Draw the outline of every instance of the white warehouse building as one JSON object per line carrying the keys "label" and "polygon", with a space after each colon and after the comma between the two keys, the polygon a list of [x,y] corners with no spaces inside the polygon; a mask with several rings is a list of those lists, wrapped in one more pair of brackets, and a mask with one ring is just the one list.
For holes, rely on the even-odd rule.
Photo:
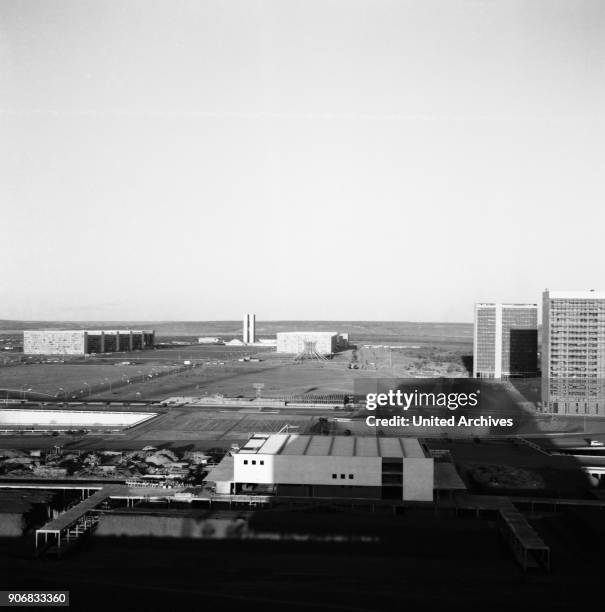
{"label": "white warehouse building", "polygon": [[317,353],[325,355],[332,354],[337,350],[339,336],[337,332],[292,331],[294,332],[277,332],[277,347],[276,352],[281,353],[292,353],[296,354],[301,353],[305,350],[305,343],[308,342],[314,343],[314,349]]}
{"label": "white warehouse building", "polygon": [[298,497],[330,497],[432,501],[434,488],[434,460],[415,438],[368,437],[257,433],[252,436],[238,452],[224,460],[207,479],[216,483],[216,493],[235,494],[245,492],[259,486],[276,495]]}

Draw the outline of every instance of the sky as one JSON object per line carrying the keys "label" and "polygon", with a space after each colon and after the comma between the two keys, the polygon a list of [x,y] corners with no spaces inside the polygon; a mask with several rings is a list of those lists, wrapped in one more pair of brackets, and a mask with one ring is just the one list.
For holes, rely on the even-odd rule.
{"label": "sky", "polygon": [[542,289],[604,289],[605,159],[605,4],[600,0],[416,0],[214,0],[2,0],[0,10],[0,318],[37,320],[232,320],[253,311],[259,320],[348,320],[471,321],[475,301],[539,302]]}

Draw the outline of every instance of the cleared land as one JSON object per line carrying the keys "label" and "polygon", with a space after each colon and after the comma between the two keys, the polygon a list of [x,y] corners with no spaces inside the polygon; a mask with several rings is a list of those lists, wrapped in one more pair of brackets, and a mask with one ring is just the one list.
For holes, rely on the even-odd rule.
{"label": "cleared land", "polygon": [[[109,356],[96,356],[85,358],[70,358],[64,363],[42,363],[43,357],[37,356],[29,363],[0,367],[0,390],[16,391],[18,393],[8,393],[10,397],[28,397],[27,389],[31,389],[32,398],[36,393],[69,398],[100,394],[104,397],[110,397],[110,391],[118,397],[122,396],[117,390],[121,387],[128,387],[126,394],[134,397],[138,391],[147,396],[149,381],[155,377],[160,379],[165,375],[178,369],[186,369],[183,362],[188,361],[197,364],[208,363],[210,379],[228,363],[240,364],[236,359],[259,353],[259,348],[247,349],[217,346],[205,347],[201,346],[179,347],[149,351],[137,351],[129,353],[119,353]],[[144,381],[135,388],[133,381]]]}
{"label": "cleared land", "polygon": [[310,394],[324,395],[353,393],[355,380],[362,378],[380,378],[426,376],[443,376],[464,377],[468,375],[463,358],[469,347],[428,347],[399,349],[377,348],[362,348],[341,352],[327,362],[309,361],[294,363],[293,356],[267,351],[257,354],[262,362],[238,362],[236,358],[223,364],[211,363],[192,369],[177,376],[149,380],[144,383],[120,388],[113,395],[122,399],[135,399],[137,392],[145,399],[160,399],[174,395],[191,396],[220,393],[227,395],[255,395],[254,383],[263,383],[262,396],[270,397]]}
{"label": "cleared land", "polygon": [[[89,394],[91,388],[100,387],[109,389],[109,384],[125,384],[130,377],[146,376],[154,372],[163,373],[170,367],[165,365],[152,363],[131,365],[121,365],[110,363],[97,363],[93,361],[48,364],[38,364],[11,366],[0,369],[0,389],[18,391],[17,396],[27,394],[27,390],[31,389],[33,393],[47,394],[54,397],[81,397]],[[3,399],[0,391],[0,400]]]}
{"label": "cleared land", "polygon": [[[459,361],[432,362],[428,357],[418,357],[418,349],[413,349],[409,355],[400,350],[390,353],[381,349],[361,349],[357,351],[345,351],[327,362],[307,361],[294,364],[293,356],[266,352],[258,354],[260,362],[238,362],[242,351],[226,355],[224,351],[190,351],[186,353],[179,349],[178,353],[192,359],[191,355],[197,355],[196,367],[166,376],[159,376],[182,364],[182,360],[173,359],[169,365],[151,357],[145,362],[137,355],[137,361],[132,365],[118,365],[125,357],[116,358],[114,362],[104,358],[69,363],[20,365],[0,369],[0,389],[17,390],[17,397],[26,389],[63,397],[60,387],[68,391],[68,397],[88,395],[89,388],[83,382],[93,387],[92,397],[133,400],[138,399],[161,399],[176,395],[190,396],[210,394],[240,395],[251,396],[256,394],[254,383],[264,383],[263,396],[270,397],[311,394],[344,394],[353,392],[355,379],[362,378],[413,376],[422,371],[426,375],[444,375],[448,367],[454,368],[458,377],[463,375]],[[360,369],[349,369],[352,363]],[[113,384],[110,394],[109,381]],[[205,356],[203,364],[198,363]]]}

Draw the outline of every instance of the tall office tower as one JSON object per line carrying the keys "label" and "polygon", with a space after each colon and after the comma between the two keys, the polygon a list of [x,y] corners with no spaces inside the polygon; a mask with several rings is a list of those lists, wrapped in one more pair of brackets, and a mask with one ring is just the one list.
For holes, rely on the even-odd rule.
{"label": "tall office tower", "polygon": [[473,376],[483,378],[502,378],[517,376],[537,376],[537,304],[511,304],[477,303],[475,307]]}
{"label": "tall office tower", "polygon": [[243,324],[243,342],[247,344],[255,342],[255,314],[250,314],[248,313],[244,315]]}
{"label": "tall office tower", "polygon": [[542,371],[542,401],[545,410],[552,413],[605,415],[605,292],[585,291],[553,291],[545,290],[543,294]]}

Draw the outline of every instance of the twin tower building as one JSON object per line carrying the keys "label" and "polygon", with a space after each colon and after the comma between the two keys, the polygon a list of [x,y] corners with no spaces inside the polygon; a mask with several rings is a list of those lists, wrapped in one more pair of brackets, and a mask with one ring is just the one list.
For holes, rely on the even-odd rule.
{"label": "twin tower building", "polygon": [[[545,412],[605,416],[605,292],[585,291],[547,291],[543,293],[542,314],[541,349],[538,353],[538,304],[507,304],[479,303],[475,305],[473,377],[484,378],[533,377],[542,369],[542,404]],[[537,367],[540,356],[541,368]]]}

